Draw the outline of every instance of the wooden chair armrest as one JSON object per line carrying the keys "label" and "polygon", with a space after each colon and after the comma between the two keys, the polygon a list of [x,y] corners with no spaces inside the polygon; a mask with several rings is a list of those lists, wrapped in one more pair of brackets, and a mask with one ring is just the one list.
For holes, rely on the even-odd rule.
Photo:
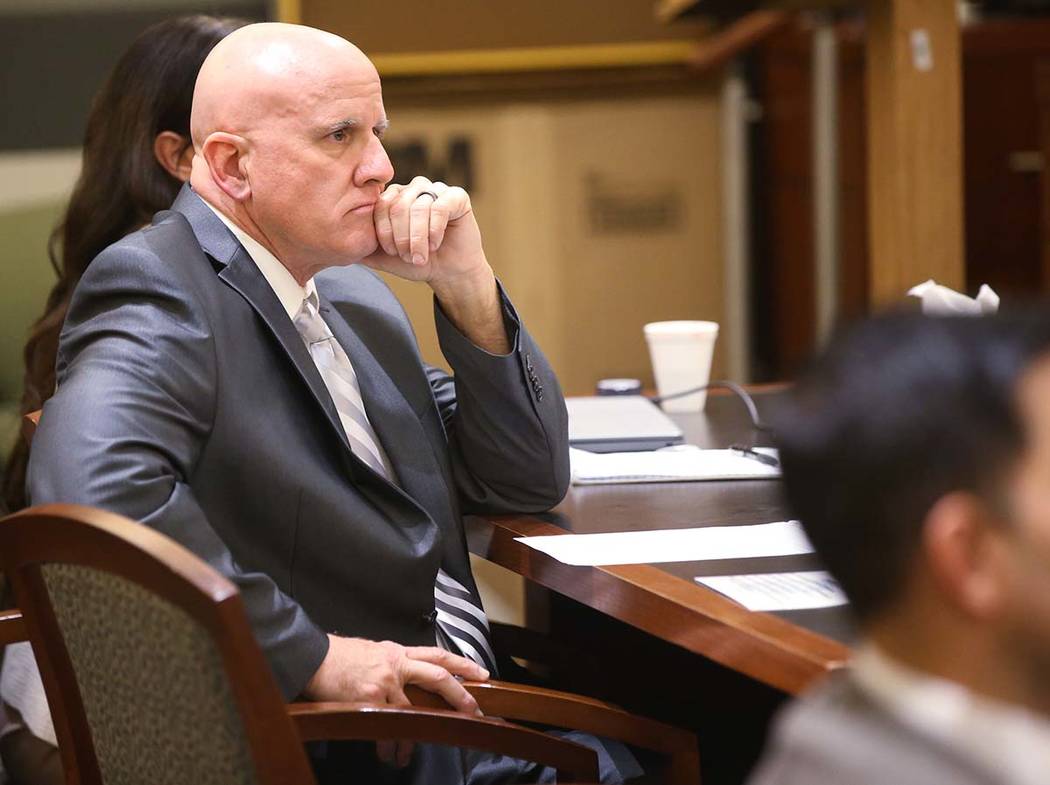
{"label": "wooden chair armrest", "polygon": [[11,609],[0,610],[0,647],[13,643],[24,641],[28,639],[28,634],[20,610],[16,608],[9,608]]}
{"label": "wooden chair armrest", "polygon": [[447,709],[414,706],[406,708],[357,703],[292,703],[288,710],[302,741],[333,740],[371,740],[398,739],[469,748],[525,759],[556,768],[561,780],[573,779],[582,782],[598,782],[598,762],[596,753],[585,746],[498,719],[472,716]]}
{"label": "wooden chair armrest", "polygon": [[[699,753],[695,735],[682,729],[630,713],[610,703],[564,692],[498,681],[484,682],[464,682],[464,686],[473,696],[484,714],[514,721],[534,723],[572,729],[616,740],[661,754],[668,759],[665,781],[677,785],[694,784],[700,781]],[[440,697],[416,688],[409,688],[406,692],[413,704],[431,706],[444,705]]]}

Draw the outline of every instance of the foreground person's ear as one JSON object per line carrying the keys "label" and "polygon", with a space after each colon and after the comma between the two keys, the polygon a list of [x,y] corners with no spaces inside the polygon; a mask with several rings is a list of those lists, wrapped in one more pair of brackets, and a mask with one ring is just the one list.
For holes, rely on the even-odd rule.
{"label": "foreground person's ear", "polygon": [[935,583],[948,602],[965,615],[975,619],[988,620],[998,613],[1003,597],[1003,588],[998,567],[1001,543],[995,535],[996,529],[986,505],[979,497],[972,493],[956,492],[943,497],[931,509],[927,515],[922,534],[922,551]]}

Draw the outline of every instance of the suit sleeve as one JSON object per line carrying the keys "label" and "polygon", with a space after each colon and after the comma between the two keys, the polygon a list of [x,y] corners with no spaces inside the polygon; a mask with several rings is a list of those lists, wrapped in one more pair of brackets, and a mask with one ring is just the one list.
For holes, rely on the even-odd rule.
{"label": "suit sleeve", "polygon": [[208,520],[189,483],[213,422],[217,374],[215,349],[206,315],[185,284],[149,250],[124,244],[110,248],[94,260],[77,288],[60,343],[57,392],[45,405],[31,454],[27,485],[31,503],[64,502],[95,506],[135,519],[178,541],[238,585],[254,629],[286,698],[300,693],[327,653],[328,637],[266,574],[241,569]]}
{"label": "suit sleeve", "polygon": [[438,369],[428,368],[428,375],[448,436],[453,472],[464,513],[540,512],[551,508],[563,499],[569,483],[567,415],[562,391],[548,362],[522,324],[508,298],[500,287],[505,323],[512,348],[508,354],[498,357],[474,345],[449,321],[435,299],[435,315],[440,346],[453,371],[452,378]]}

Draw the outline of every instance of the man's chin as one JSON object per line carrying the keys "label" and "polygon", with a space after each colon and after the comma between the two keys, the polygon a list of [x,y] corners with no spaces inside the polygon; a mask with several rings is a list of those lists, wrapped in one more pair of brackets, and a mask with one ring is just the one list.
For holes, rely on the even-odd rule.
{"label": "man's chin", "polygon": [[370,242],[356,242],[353,246],[342,249],[336,254],[330,266],[339,266],[343,267],[363,262],[373,255],[379,249],[379,243],[374,237]]}
{"label": "man's chin", "polygon": [[378,240],[373,233],[370,238],[355,242],[352,249],[348,249],[349,253],[348,255],[351,260],[348,264],[358,263],[376,253],[379,248]]}

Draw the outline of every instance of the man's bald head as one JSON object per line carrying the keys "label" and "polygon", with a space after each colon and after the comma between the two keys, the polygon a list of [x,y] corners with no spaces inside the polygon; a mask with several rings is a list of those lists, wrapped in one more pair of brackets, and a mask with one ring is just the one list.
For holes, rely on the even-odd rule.
{"label": "man's bald head", "polygon": [[380,140],[387,124],[378,72],[362,52],[343,38],[311,28],[285,24],[254,24],[235,31],[214,48],[201,69],[194,94],[191,122],[194,152],[190,184],[196,193],[264,246],[302,282],[324,267],[353,263],[371,254],[378,247],[372,209],[394,172]]}
{"label": "man's bald head", "polygon": [[210,134],[217,131],[239,134],[251,133],[259,124],[296,111],[302,102],[330,84],[337,75],[356,72],[364,79],[379,79],[369,59],[355,46],[339,36],[309,27],[280,23],[257,23],[235,30],[214,48],[203,64],[196,82],[191,115],[191,132],[195,148],[199,149]]}

